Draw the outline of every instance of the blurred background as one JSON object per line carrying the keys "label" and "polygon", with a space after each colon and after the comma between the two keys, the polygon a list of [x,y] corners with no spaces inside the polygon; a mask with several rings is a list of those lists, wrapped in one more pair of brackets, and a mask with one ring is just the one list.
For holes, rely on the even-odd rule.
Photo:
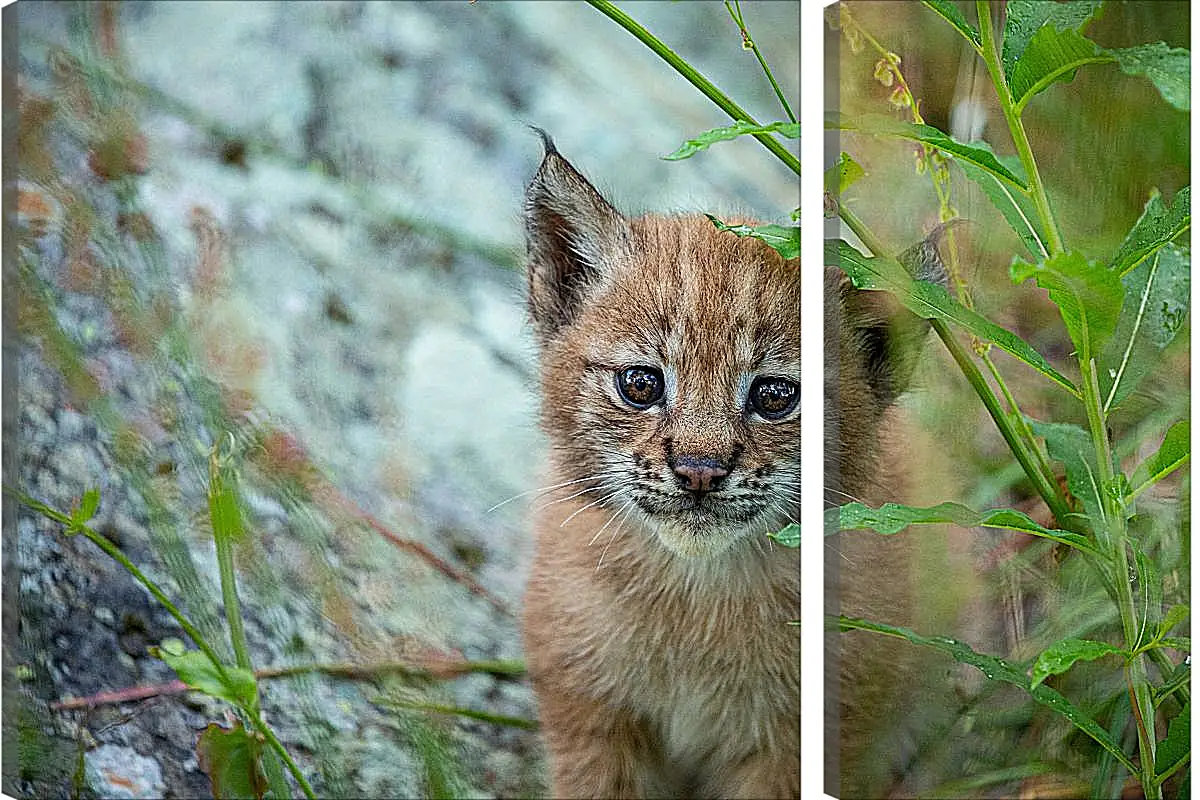
{"label": "blurred background", "polygon": [[[914,656],[912,644],[888,641],[883,647],[895,665],[921,658],[914,681],[893,686],[893,705],[879,710],[873,777],[898,797],[1066,797],[1119,795],[1120,781],[1092,741],[1014,688],[993,682],[939,654]],[[1082,67],[1071,82],[1055,84],[1032,101],[1022,119],[1066,243],[1094,260],[1108,261],[1156,188],[1168,203],[1190,180],[1189,114],[1168,105],[1147,79],[1123,75],[1114,64]],[[915,599],[911,618],[879,621],[912,626],[921,634],[957,636],[979,651],[1016,661],[1032,658],[1050,643],[1068,636],[1103,639],[1120,630],[1112,603],[1084,566],[1047,543],[1007,532],[921,527],[906,530],[912,563],[878,578],[882,585],[898,580]],[[900,400],[914,425],[905,462],[894,467],[911,482],[910,503],[924,507],[951,500],[975,509],[1015,507],[1037,518],[1046,512],[984,408],[941,343],[931,334],[911,392]],[[985,67],[950,25],[919,3],[855,1],[840,3],[879,44],[901,57],[900,67],[926,121],[964,141],[983,139],[1001,156],[1015,153]],[[950,204],[964,223],[953,229],[959,262],[979,313],[1022,337],[1067,376],[1077,375],[1071,345],[1057,310],[1033,281],[1014,287],[1007,268],[1024,247],[981,191],[952,163]],[[841,197],[894,253],[919,241],[939,223],[939,203],[927,174],[917,174],[917,147],[909,141],[844,132],[827,136],[829,163],[846,150],[867,173]],[[1117,455],[1127,472],[1157,449],[1168,426],[1190,415],[1190,323],[1186,323],[1153,370],[1109,421]],[[1186,467],[1138,502],[1140,535],[1163,569],[1166,606],[1188,602],[1190,482]],[[880,55],[864,40],[852,49],[841,26],[826,28],[825,107],[853,118],[869,113],[912,119],[887,100],[894,90],[873,77]],[[1189,4],[1182,2],[1108,2],[1083,33],[1106,48],[1160,41],[1188,49]],[[1127,747],[1135,740],[1119,670],[1100,662],[1078,666],[1055,684],[1062,693],[1114,727]],[[993,348],[992,357],[1024,413],[1036,419],[1085,424],[1080,404],[1033,371]],[[972,22],[975,4],[957,3]]]}
{"label": "blurred background", "polygon": [[[530,542],[525,524],[545,445],[536,426],[536,367],[523,307],[521,195],[542,154],[529,123],[550,131],[559,149],[623,210],[743,212],[781,223],[799,203],[796,179],[751,139],[724,144],[680,164],[659,160],[685,140],[728,119],[639,43],[586,4],[463,2],[436,3],[326,2],[21,3],[5,8],[6,143],[4,483],[65,512],[91,487],[102,493],[93,527],[116,542],[215,641],[226,643],[206,494],[213,445],[234,468],[250,535],[238,547],[239,585],[255,667],[321,663],[379,668],[350,678],[307,675],[261,682],[266,716],[322,796],[533,796],[545,791],[529,685],[505,672],[521,656],[517,619]],[[226,714],[218,701],[176,691],[136,700],[126,689],[168,683],[175,675],[146,649],[182,632],[131,576],[91,544],[5,498],[4,792],[17,797],[198,797],[212,792],[194,749],[197,731]],[[622,5],[760,120],[781,117],[772,92],[722,3],[628,3]],[[798,5],[746,0],[744,18],[791,100],[799,94]],[[408,681],[386,666],[421,666],[436,679]],[[492,662],[492,670],[450,679],[463,660]],[[491,714],[486,722],[446,708]]]}

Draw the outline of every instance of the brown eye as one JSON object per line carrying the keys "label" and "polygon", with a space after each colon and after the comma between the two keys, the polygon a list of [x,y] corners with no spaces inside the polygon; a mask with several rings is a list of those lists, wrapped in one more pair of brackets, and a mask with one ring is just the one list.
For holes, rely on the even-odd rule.
{"label": "brown eye", "polygon": [[756,379],[751,386],[748,399],[750,407],[763,418],[769,420],[778,420],[790,413],[795,407],[799,398],[799,388],[797,384],[787,379],[776,377],[761,377]]}
{"label": "brown eye", "polygon": [[619,393],[624,401],[637,409],[646,409],[658,402],[662,398],[664,389],[664,380],[661,371],[652,367],[638,366],[628,368],[617,374],[616,383]]}

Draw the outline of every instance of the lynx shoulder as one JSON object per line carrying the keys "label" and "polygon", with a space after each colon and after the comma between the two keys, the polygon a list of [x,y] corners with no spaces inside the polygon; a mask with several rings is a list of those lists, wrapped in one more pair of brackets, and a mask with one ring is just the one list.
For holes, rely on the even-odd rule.
{"label": "lynx shoulder", "polygon": [[765,535],[798,518],[800,482],[800,361],[799,266],[759,242],[719,232],[703,216],[623,216],[545,138],[546,154],[526,194],[529,308],[540,352],[543,427],[551,440],[549,487],[535,518],[536,553],[525,601],[524,640],[551,763],[553,795],[577,797],[677,796],[784,798],[799,797],[799,634],[789,623],[799,617],[799,551],[774,545]]}

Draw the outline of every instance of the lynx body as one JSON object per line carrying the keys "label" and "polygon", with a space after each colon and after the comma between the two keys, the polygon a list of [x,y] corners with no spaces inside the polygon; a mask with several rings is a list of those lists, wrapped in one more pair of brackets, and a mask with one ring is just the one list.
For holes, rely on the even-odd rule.
{"label": "lynx body", "polygon": [[552,444],[548,493],[535,517],[536,553],[526,597],[525,644],[551,762],[554,797],[799,797],[799,634],[799,570],[798,551],[777,545],[765,536],[799,517],[799,267],[756,240],[719,232],[702,216],[624,218],[546,141],[546,155],[527,192],[530,310],[540,349],[543,426]]}

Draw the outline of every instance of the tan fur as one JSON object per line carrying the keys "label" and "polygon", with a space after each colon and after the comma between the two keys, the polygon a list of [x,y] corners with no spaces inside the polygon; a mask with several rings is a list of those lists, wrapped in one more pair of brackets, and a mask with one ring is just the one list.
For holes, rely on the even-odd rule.
{"label": "tan fur", "polygon": [[[548,485],[569,482],[543,498],[535,522],[537,550],[525,602],[525,645],[551,762],[554,797],[730,797],[787,798],[799,796],[799,634],[788,622],[799,618],[799,551],[772,544],[765,535],[799,516],[799,409],[774,422],[747,412],[746,394],[755,375],[781,376],[799,383],[799,264],[785,261],[762,243],[716,231],[704,217],[622,217],[547,142],[547,155],[529,191],[530,305],[541,348],[543,423],[553,445]],[[689,507],[667,461],[680,455],[713,458],[731,466],[721,487]],[[647,410],[632,409],[617,393],[614,375],[632,365],[660,366],[667,376],[664,402]]]}

